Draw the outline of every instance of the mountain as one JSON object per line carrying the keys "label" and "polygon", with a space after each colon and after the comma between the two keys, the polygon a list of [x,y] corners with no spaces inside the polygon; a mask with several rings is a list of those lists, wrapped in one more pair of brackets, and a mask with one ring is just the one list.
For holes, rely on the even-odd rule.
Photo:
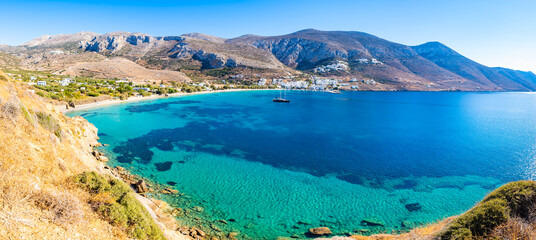
{"label": "mountain", "polygon": [[32,40],[21,45],[22,47],[31,48],[44,48],[61,47],[66,48],[68,43],[73,43],[74,47],[79,47],[74,44],[81,41],[86,41],[91,39],[98,35],[98,34],[90,32],[78,32],[80,33],[71,34],[49,35],[45,35]]}
{"label": "mountain", "polygon": [[525,72],[502,68],[492,68],[485,66],[467,58],[446,46],[438,42],[431,42],[412,47],[417,53],[439,66],[464,78],[474,82],[489,86],[497,86],[498,89],[517,90],[521,91],[526,90],[534,91],[536,88],[536,75],[530,72]]}
{"label": "mountain", "polygon": [[[536,74],[503,68],[491,68],[475,62],[438,42],[431,42],[416,46],[409,46],[389,41],[366,33],[353,31],[323,31],[312,29],[307,29],[290,34],[278,36],[268,36],[246,35],[230,39],[226,39],[199,33],[192,33],[175,36],[156,37],[141,33],[117,32],[102,34],[86,32],[41,37],[17,47],[2,47],[0,50],[14,54],[22,58],[27,65],[44,68],[53,67],[58,71],[62,68],[77,64],[79,69],[91,71],[94,64],[81,64],[76,61],[76,56],[91,56],[86,53],[94,53],[107,58],[123,58],[146,68],[157,70],[181,71],[203,78],[213,76],[224,78],[237,74],[247,73],[251,77],[273,77],[304,73],[324,77],[367,79],[374,80],[375,86],[370,86],[369,90],[422,90],[439,91],[443,90],[482,91],[536,91]],[[71,59],[59,61],[64,64],[59,66],[57,59]],[[66,54],[74,57],[61,57]]]}

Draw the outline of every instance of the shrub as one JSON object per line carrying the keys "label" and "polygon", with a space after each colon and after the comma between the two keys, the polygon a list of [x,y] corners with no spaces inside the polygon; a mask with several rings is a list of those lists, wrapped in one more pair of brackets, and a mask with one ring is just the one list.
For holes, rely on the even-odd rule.
{"label": "shrub", "polygon": [[483,237],[490,234],[497,227],[507,223],[512,218],[518,218],[528,220],[531,211],[536,201],[536,182],[532,181],[519,181],[506,184],[497,189],[491,193],[483,200],[473,208],[460,216],[447,226],[447,228],[439,234],[439,239],[469,239],[473,237]]}
{"label": "shrub", "polygon": [[18,99],[16,98],[12,98],[3,104],[2,104],[0,108],[0,117],[7,118],[13,120],[15,120],[18,115],[20,114],[21,110],[21,105]]}
{"label": "shrub", "polygon": [[536,239],[536,229],[530,224],[524,220],[520,218],[512,218],[506,223],[501,225],[494,230],[491,236],[491,239],[515,240],[528,239],[526,240],[532,239]]}
{"label": "shrub", "polygon": [[42,112],[37,112],[36,114],[38,121],[39,124],[44,128],[54,133],[57,137],[61,139],[61,132],[62,134],[61,128],[58,122],[52,115]]}
{"label": "shrub", "polygon": [[94,92],[90,92],[86,94],[91,97],[96,97],[100,95],[99,93]]}
{"label": "shrub", "polygon": [[495,199],[500,199],[505,200],[507,204],[511,211],[511,216],[518,216],[527,220],[529,211],[533,206],[536,202],[536,182],[532,181],[519,181],[506,184],[500,187],[487,196],[482,202],[489,201]]}
{"label": "shrub", "polygon": [[80,209],[80,205],[78,199],[67,193],[56,194],[44,191],[40,191],[35,193],[33,197],[34,203],[39,207],[45,210],[49,210],[52,214],[52,222],[59,224],[72,223],[76,223],[80,221],[83,217],[83,213]]}
{"label": "shrub", "polygon": [[82,188],[93,195],[90,200],[90,203],[97,212],[113,225],[120,227],[126,230],[131,237],[138,239],[165,239],[161,231],[157,226],[145,208],[136,199],[132,190],[126,184],[119,180],[106,178],[94,172],[88,172],[75,176],[73,180]]}
{"label": "shrub", "polygon": [[24,117],[30,124],[34,124],[34,121],[31,115],[32,111],[27,109],[25,106],[21,106],[21,110]]}

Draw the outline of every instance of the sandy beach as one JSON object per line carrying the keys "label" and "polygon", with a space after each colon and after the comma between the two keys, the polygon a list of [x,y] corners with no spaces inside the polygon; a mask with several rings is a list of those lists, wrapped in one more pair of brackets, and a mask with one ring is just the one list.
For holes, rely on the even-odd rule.
{"label": "sandy beach", "polygon": [[200,92],[188,93],[179,92],[181,93],[168,94],[167,96],[161,95],[153,95],[145,97],[139,96],[132,96],[125,100],[113,99],[108,100],[98,101],[91,103],[78,105],[74,108],[65,109],[65,105],[56,105],[56,107],[60,112],[65,113],[76,111],[83,110],[100,107],[111,105],[133,102],[151,100],[163,98],[178,97],[194,95],[205,94],[218,93],[229,92],[252,91],[258,91],[279,90],[277,89],[230,89],[228,90],[204,91]]}

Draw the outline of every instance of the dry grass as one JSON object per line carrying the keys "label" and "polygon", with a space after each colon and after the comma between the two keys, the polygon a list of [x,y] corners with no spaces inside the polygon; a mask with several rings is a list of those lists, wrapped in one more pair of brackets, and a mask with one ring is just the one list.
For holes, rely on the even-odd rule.
{"label": "dry grass", "polygon": [[66,192],[60,193],[53,192],[41,190],[35,193],[32,197],[32,199],[37,206],[42,209],[50,212],[50,220],[57,224],[75,224],[81,222],[83,218],[83,212],[81,209],[81,205],[78,199],[71,194]]}
{"label": "dry grass", "polygon": [[[0,144],[0,193],[0,239],[127,239],[124,231],[109,224],[96,214],[87,202],[91,196],[80,189],[66,183],[70,176],[89,170],[99,170],[99,164],[91,155],[91,144],[96,143],[96,129],[82,118],[68,118],[55,111],[53,106],[34,94],[29,94],[25,86],[20,86],[10,81],[0,81]],[[61,142],[53,133],[61,128]],[[42,119],[39,123],[37,113],[42,113]]]}
{"label": "dry grass", "polygon": [[33,190],[29,186],[28,182],[22,179],[12,177],[18,175],[18,172],[11,168],[9,169],[0,169],[0,223],[3,229],[0,233],[11,233],[20,229],[21,226],[34,226],[35,224],[34,216],[36,215],[34,211],[30,210],[29,204],[29,200],[33,194]]}
{"label": "dry grass", "polygon": [[12,98],[2,104],[0,108],[0,117],[3,118],[9,119],[13,121],[15,121],[18,116],[20,115],[21,109],[20,103],[17,98],[12,97]]}
{"label": "dry grass", "polygon": [[520,218],[512,218],[507,222],[501,225],[494,230],[492,234],[492,238],[507,240],[536,240],[536,230],[533,222],[532,224]]}

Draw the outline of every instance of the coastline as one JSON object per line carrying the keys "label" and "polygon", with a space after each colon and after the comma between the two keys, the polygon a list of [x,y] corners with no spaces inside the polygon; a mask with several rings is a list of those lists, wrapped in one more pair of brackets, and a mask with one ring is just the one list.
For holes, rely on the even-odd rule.
{"label": "coastline", "polygon": [[235,92],[250,91],[267,91],[280,90],[278,89],[230,89],[226,90],[205,91],[189,93],[182,92],[170,94],[166,96],[162,95],[152,95],[147,97],[137,96],[132,96],[125,100],[114,99],[99,101],[97,101],[90,103],[78,105],[74,108],[67,109],[62,105],[55,105],[59,112],[64,114],[81,110],[84,110],[101,107],[112,105],[127,103],[135,102],[152,100],[164,98],[168,98],[188,96],[195,95],[207,94],[218,93]]}

